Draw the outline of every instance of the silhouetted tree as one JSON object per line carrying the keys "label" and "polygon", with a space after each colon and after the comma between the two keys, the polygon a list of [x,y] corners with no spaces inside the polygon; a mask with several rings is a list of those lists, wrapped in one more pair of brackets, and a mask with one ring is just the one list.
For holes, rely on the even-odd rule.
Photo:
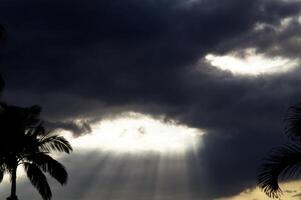
{"label": "silhouetted tree", "polygon": [[73,150],[68,141],[63,137],[46,132],[39,118],[41,110],[40,106],[34,106],[27,108],[16,107],[1,103],[2,112],[0,112],[0,131],[1,135],[0,148],[0,183],[2,180],[5,172],[10,174],[11,180],[11,195],[6,199],[11,200],[17,200],[16,189],[17,169],[19,165],[23,165],[26,173],[30,181],[37,189],[44,200],[50,200],[52,196],[51,191],[44,173],[48,173],[60,183],[63,185],[67,182],[67,173],[64,166],[50,156],[49,153],[55,151],[69,153]]}
{"label": "silhouetted tree", "polygon": [[275,149],[267,156],[262,164],[259,169],[258,178],[258,184],[269,197],[274,198],[280,198],[282,192],[278,184],[279,177],[286,178],[300,175],[301,169],[301,104],[297,104],[299,105],[289,107],[288,114],[285,120],[286,124],[284,130],[285,134],[296,143],[294,144],[289,144]]}

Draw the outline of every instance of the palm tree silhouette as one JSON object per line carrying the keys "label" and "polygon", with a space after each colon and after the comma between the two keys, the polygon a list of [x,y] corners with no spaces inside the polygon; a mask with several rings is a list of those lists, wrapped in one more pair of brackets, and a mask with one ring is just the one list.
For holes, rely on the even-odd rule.
{"label": "palm tree silhouette", "polygon": [[17,200],[16,189],[17,169],[19,165],[23,165],[26,173],[30,181],[36,188],[44,200],[51,200],[52,194],[48,183],[44,173],[48,173],[62,185],[66,183],[68,176],[64,166],[50,156],[50,152],[55,151],[69,153],[73,150],[68,141],[63,137],[46,132],[39,118],[41,110],[40,106],[34,106],[27,108],[16,107],[1,103],[2,110],[0,113],[0,130],[2,138],[0,142],[0,183],[2,180],[5,172],[11,175],[11,195],[6,200]]}
{"label": "palm tree silhouette", "polygon": [[278,183],[279,178],[288,178],[292,177],[297,176],[301,173],[301,104],[298,104],[289,108],[287,117],[285,119],[286,124],[284,130],[285,133],[294,143],[289,144],[276,148],[265,158],[258,171],[258,185],[269,197],[274,198],[278,198],[282,195],[282,191]]}

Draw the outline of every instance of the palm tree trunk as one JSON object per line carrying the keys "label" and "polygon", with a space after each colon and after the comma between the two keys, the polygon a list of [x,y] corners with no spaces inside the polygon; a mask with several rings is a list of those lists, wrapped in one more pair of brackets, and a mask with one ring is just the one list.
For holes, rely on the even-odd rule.
{"label": "palm tree trunk", "polygon": [[18,199],[16,195],[16,187],[17,171],[17,164],[16,164],[11,171],[11,193],[10,197],[7,198],[7,200],[18,200]]}

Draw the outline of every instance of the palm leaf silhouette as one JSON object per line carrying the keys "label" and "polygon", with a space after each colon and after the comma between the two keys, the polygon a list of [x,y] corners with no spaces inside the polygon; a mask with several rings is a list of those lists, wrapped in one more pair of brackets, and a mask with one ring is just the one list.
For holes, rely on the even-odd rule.
{"label": "palm leaf silhouette", "polygon": [[284,131],[287,136],[293,140],[299,142],[301,142],[301,104],[296,104],[298,105],[292,106],[289,108],[287,113],[288,113],[285,119],[285,126]]}
{"label": "palm leaf silhouette", "polygon": [[70,144],[64,137],[56,135],[47,135],[43,137],[42,137],[38,144],[40,149],[44,151],[55,151],[69,153],[72,151],[72,148]]}
{"label": "palm leaf silhouette", "polygon": [[258,184],[269,197],[274,198],[278,198],[281,196],[282,192],[278,184],[279,178],[288,178],[294,176],[298,176],[300,172],[301,168],[301,148],[295,145],[291,144],[292,145],[287,145],[274,149],[265,159],[263,163],[260,167],[258,171]]}
{"label": "palm leaf silhouette", "polygon": [[44,173],[48,173],[62,185],[67,184],[68,175],[64,166],[49,155],[53,151],[68,153],[71,153],[72,149],[71,145],[64,137],[56,135],[46,131],[39,117],[41,110],[40,106],[34,106],[27,108],[16,107],[5,104],[1,104],[2,108],[2,112],[0,112],[0,131],[4,133],[4,140],[0,140],[0,181],[1,181],[5,172],[8,172],[11,176],[12,187],[11,188],[11,195],[8,199],[13,200],[17,200],[16,191],[16,174],[18,165],[23,165],[26,173],[30,181],[37,189],[44,200],[50,200],[52,196],[51,191]]}
{"label": "palm leaf silhouette", "polygon": [[285,121],[284,133],[291,139],[297,143],[285,145],[275,149],[266,157],[261,165],[258,170],[258,176],[257,178],[259,187],[271,198],[280,198],[282,192],[279,186],[278,182],[280,178],[286,178],[295,177],[299,175],[301,171],[301,104],[289,107]]}
{"label": "palm leaf silhouette", "polygon": [[43,198],[45,200],[50,200],[52,196],[52,193],[49,185],[47,181],[46,177],[43,173],[35,164],[29,163],[24,163],[24,168],[26,172],[27,176],[32,184],[33,185],[35,186]]}
{"label": "palm leaf silhouette", "polygon": [[25,158],[30,162],[35,163],[37,167],[41,170],[46,173],[48,173],[54,178],[61,184],[63,185],[66,184],[68,177],[68,175],[66,171],[64,166],[62,164],[55,160],[50,156],[44,153],[40,152],[41,153],[34,154],[27,157]]}

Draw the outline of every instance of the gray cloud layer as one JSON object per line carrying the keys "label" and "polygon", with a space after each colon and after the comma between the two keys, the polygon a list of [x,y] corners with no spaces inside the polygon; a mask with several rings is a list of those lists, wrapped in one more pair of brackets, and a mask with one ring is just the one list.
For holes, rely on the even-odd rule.
{"label": "gray cloud layer", "polygon": [[[299,36],[301,31],[298,19],[301,7],[300,2],[271,0],[241,0],[193,1],[146,0],[88,1],[58,1],[44,2],[32,0],[26,2],[20,1],[6,1],[2,3],[1,19],[8,29],[7,43],[0,49],[0,60],[1,70],[7,85],[4,97],[7,101],[21,105],[39,104],[44,107],[44,117],[52,126],[73,130],[76,135],[90,130],[87,124],[74,124],[71,120],[79,119],[90,122],[125,111],[135,111],[156,115],[163,115],[193,127],[205,128],[209,131],[204,138],[204,147],[199,153],[205,173],[198,172],[196,164],[188,159],[187,163],[191,163],[191,173],[200,178],[192,181],[192,188],[199,189],[203,197],[210,198],[234,194],[246,188],[254,185],[256,167],[263,154],[272,146],[279,144],[284,138],[281,133],[283,116],[288,106],[300,101],[300,72],[298,68],[286,74],[251,77],[237,77],[228,72],[221,71],[203,63],[196,67],[198,60],[208,53],[222,54],[235,50],[252,47],[270,56],[280,55],[292,58],[297,58],[301,49]],[[277,30],[281,25],[281,19],[292,17],[291,23],[283,30]],[[259,24],[265,24],[264,28],[256,31],[255,27]],[[201,181],[206,174],[206,184]],[[86,185],[81,185],[83,191]]]}

